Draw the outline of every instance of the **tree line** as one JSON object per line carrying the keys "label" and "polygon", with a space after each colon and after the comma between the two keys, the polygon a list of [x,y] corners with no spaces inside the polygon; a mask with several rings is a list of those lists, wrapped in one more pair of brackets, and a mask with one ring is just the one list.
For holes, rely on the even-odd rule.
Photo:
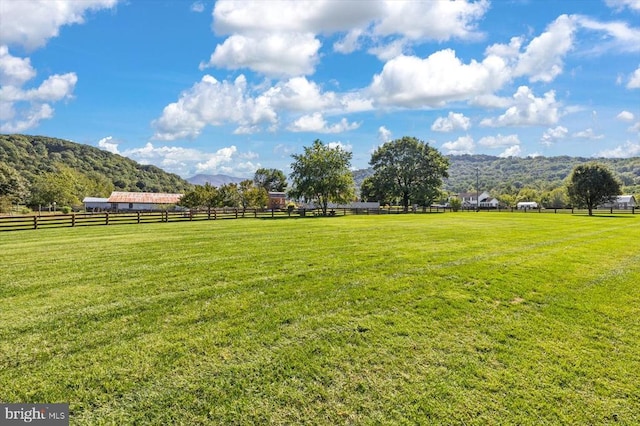
{"label": "tree line", "polygon": [[[216,187],[207,184],[193,186],[175,175],[167,174],[152,166],[141,166],[132,161],[95,148],[57,139],[16,135],[0,135],[0,210],[5,210],[13,204],[26,204],[32,207],[46,206],[55,201],[60,206],[79,205],[84,196],[108,196],[113,190],[184,193],[181,204],[186,207],[233,207],[260,208],[268,206],[268,192],[287,192],[289,198],[303,202],[313,202],[326,214],[329,203],[347,203],[354,200],[377,201],[382,204],[401,205],[406,211],[412,203],[423,206],[450,201],[455,192],[447,189],[447,183],[451,181],[454,161],[426,143],[413,137],[405,137],[383,144],[374,151],[369,162],[370,167],[364,177],[360,171],[353,172],[351,165],[352,154],[338,146],[327,145],[318,139],[303,149],[303,153],[293,155],[289,180],[281,170],[260,168],[251,179]],[[584,186],[568,185],[566,180],[530,188],[517,181],[504,182],[490,193],[505,206],[513,206],[519,201],[535,201],[547,207],[587,206],[593,204],[593,199],[579,199],[577,192],[584,191]],[[606,192],[609,197],[620,193],[623,183],[610,172],[606,166],[598,164],[612,179]],[[464,187],[471,191],[478,190],[480,167],[474,167],[476,182],[470,182]],[[640,168],[633,167],[633,162],[624,172],[640,178]],[[151,185],[143,178],[146,172],[158,175]],[[14,164],[27,167],[18,172]],[[100,172],[106,169],[110,170],[111,176]],[[69,164],[61,161],[75,159]],[[110,158],[108,162],[100,162],[104,158]],[[571,176],[575,176],[576,165]],[[473,162],[476,157],[468,157]]]}

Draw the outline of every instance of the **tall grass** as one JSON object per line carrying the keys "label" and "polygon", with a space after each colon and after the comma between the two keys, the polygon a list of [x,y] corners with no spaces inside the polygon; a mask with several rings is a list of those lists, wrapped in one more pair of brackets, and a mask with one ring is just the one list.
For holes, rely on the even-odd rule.
{"label": "tall grass", "polygon": [[290,219],[286,220],[240,220],[38,230],[0,234],[0,402],[70,402],[72,424],[573,424],[640,424],[640,219],[634,216],[587,217],[563,215],[449,214]]}

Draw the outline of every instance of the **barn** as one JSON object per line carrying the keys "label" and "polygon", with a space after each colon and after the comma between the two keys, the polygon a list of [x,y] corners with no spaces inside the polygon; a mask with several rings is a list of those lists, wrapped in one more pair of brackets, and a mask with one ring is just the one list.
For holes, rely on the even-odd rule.
{"label": "barn", "polygon": [[120,192],[116,191],[111,194],[107,201],[110,205],[110,209],[114,211],[149,211],[168,210],[175,209],[176,205],[184,194],[162,193],[134,192]]}

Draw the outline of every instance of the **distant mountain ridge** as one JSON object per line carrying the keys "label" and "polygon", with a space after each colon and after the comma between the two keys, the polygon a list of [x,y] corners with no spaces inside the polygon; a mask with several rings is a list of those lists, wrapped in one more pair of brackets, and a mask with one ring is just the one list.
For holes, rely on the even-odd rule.
{"label": "distant mountain ridge", "polygon": [[250,178],[235,177],[222,174],[217,174],[213,175],[207,174],[198,174],[185,180],[190,183],[194,185],[204,185],[207,183],[215,187],[219,187],[226,184],[233,183],[239,183]]}

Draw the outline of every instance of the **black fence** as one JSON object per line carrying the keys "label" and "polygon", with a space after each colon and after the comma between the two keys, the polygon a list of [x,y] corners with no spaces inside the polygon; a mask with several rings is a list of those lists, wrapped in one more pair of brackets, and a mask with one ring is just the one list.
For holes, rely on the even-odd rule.
{"label": "black fence", "polygon": [[[195,210],[179,212],[160,211],[154,212],[121,212],[79,213],[59,214],[55,213],[47,214],[0,216],[0,231],[30,230],[51,228],[108,225],[193,221],[198,220],[217,220],[251,218],[273,219],[278,218],[296,218],[325,216],[321,209],[275,210],[253,209],[217,208],[204,210]],[[368,215],[439,213],[452,212],[451,207],[410,207],[407,211],[401,207],[392,207],[366,208],[340,208],[328,209],[326,216]],[[480,210],[474,209],[461,209],[460,212],[484,212],[534,214],[588,214],[587,209],[526,209],[504,208],[491,209],[481,208]],[[635,214],[640,213],[640,209],[636,208],[624,209],[607,209],[595,209],[593,213],[597,215],[610,214]]]}

